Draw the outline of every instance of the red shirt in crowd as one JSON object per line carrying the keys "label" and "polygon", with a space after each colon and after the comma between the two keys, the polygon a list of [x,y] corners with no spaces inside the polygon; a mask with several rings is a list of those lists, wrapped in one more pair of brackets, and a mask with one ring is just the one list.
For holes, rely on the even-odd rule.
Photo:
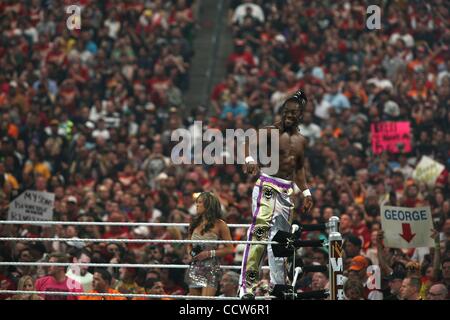
{"label": "red shirt in crowd", "polygon": [[229,57],[227,63],[229,65],[235,66],[236,64],[241,63],[242,63],[248,67],[252,68],[256,66],[256,64],[253,55],[249,52],[244,52],[240,54],[238,53],[232,53]]}
{"label": "red shirt in crowd", "polygon": [[367,250],[369,248],[371,240],[371,237],[370,232],[364,220],[358,226],[354,227],[353,226],[352,232],[355,236],[359,237],[363,242],[362,247],[363,250]]}
{"label": "red shirt in crowd", "polygon": [[[57,282],[53,276],[44,276],[46,277],[39,278],[36,282],[35,286],[37,291],[58,292],[84,292],[82,285],[78,282],[71,279],[67,277],[61,282]],[[46,300],[78,300],[78,296],[50,295],[44,295],[43,293],[42,297]]]}

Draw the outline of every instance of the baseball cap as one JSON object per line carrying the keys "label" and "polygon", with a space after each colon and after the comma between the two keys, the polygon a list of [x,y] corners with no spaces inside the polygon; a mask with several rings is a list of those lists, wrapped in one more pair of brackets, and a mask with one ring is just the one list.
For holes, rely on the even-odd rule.
{"label": "baseball cap", "polygon": [[395,117],[400,115],[400,110],[399,106],[396,102],[392,101],[387,101],[384,105],[384,113]]}
{"label": "baseball cap", "polygon": [[361,256],[356,256],[351,260],[351,264],[349,270],[359,271],[363,269],[368,267],[368,263],[365,257]]}
{"label": "baseball cap", "polygon": [[64,242],[68,245],[75,248],[80,249],[84,247],[85,247],[85,243],[80,241],[76,241],[76,240],[81,238],[76,237],[71,237],[72,240],[66,241]]}
{"label": "baseball cap", "polygon": [[75,196],[69,196],[67,200],[67,202],[77,204],[78,202]]}
{"label": "baseball cap", "polygon": [[279,42],[285,43],[286,42],[286,38],[281,34],[279,34],[275,36],[275,40]]}
{"label": "baseball cap", "polygon": [[359,72],[359,68],[355,65],[353,65],[349,68],[349,72],[357,72],[357,73]]}
{"label": "baseball cap", "polygon": [[87,121],[85,124],[85,126],[89,129],[95,129],[95,124],[91,121]]}
{"label": "baseball cap", "polygon": [[140,226],[133,229],[133,230],[135,234],[139,236],[146,237],[150,234],[149,233],[148,227],[144,226]]}
{"label": "baseball cap", "polygon": [[145,106],[145,110],[148,111],[155,111],[156,109],[156,107],[154,103],[150,102],[148,102]]}

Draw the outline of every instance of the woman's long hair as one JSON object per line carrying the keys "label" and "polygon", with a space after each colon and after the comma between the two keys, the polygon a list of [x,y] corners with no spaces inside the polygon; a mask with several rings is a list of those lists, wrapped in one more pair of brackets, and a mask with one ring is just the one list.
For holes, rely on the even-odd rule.
{"label": "woman's long hair", "polygon": [[199,195],[197,199],[201,198],[203,200],[203,204],[205,208],[205,212],[202,214],[198,214],[193,218],[189,227],[189,234],[192,235],[193,231],[200,225],[203,219],[205,219],[206,223],[201,233],[202,235],[214,227],[216,221],[221,218],[221,206],[219,201],[217,197],[213,193],[209,192],[204,192]]}
{"label": "woman's long hair", "polygon": [[[33,290],[35,290],[35,288],[34,281],[32,277],[28,275],[24,275],[26,276],[21,277],[18,282],[17,290],[21,291],[25,290],[25,284],[27,281],[31,281],[33,285]],[[15,294],[17,295],[13,295],[9,300],[23,300],[23,299],[26,294]],[[31,300],[42,300],[39,295],[35,294],[31,294],[29,298]]]}

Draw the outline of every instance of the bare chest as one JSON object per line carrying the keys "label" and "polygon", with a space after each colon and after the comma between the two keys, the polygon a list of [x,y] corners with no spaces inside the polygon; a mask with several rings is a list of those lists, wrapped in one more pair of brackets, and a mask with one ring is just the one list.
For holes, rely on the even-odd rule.
{"label": "bare chest", "polygon": [[297,135],[289,135],[288,133],[284,133],[280,135],[279,139],[279,143],[280,155],[287,156],[292,156],[296,157],[300,155],[302,152],[302,144],[301,137]]}

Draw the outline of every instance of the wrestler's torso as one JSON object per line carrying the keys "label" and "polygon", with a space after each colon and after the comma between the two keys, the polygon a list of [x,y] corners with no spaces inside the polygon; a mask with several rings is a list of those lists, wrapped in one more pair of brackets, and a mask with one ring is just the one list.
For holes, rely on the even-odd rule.
{"label": "wrestler's torso", "polygon": [[[286,180],[293,180],[297,169],[299,164],[304,155],[304,142],[305,138],[302,136],[298,130],[296,130],[292,133],[288,132],[283,132],[276,124],[273,126],[267,128],[270,129],[279,129],[278,145],[279,147],[279,168],[276,174],[272,175]],[[268,145],[270,146],[270,142]]]}

